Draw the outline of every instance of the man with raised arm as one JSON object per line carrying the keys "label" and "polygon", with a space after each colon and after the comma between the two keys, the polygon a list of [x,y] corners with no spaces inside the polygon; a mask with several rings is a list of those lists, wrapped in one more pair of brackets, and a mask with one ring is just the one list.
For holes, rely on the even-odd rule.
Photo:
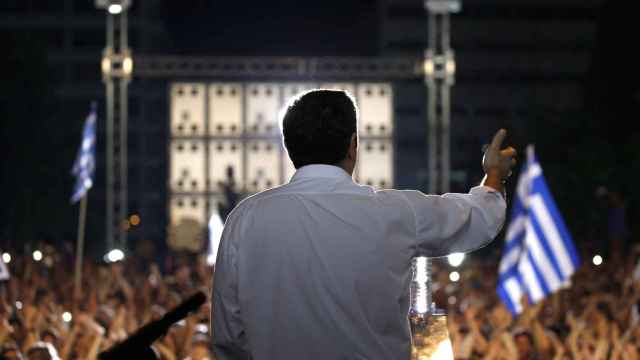
{"label": "man with raised arm", "polygon": [[284,144],[297,171],[288,184],[262,192],[243,201],[231,213],[225,225],[218,254],[212,298],[212,331],[216,359],[294,360],[303,359],[365,359],[370,360],[409,359],[411,340],[408,318],[412,258],[418,256],[437,257],[456,252],[468,252],[489,244],[502,228],[505,217],[504,183],[515,163],[515,149],[500,150],[507,131],[500,129],[486,151],[482,164],[486,175],[482,185],[474,188],[467,194],[426,195],[418,191],[378,190],[354,182],[352,176],[357,160],[357,106],[347,92],[330,90],[312,90],[291,101],[282,120]]}

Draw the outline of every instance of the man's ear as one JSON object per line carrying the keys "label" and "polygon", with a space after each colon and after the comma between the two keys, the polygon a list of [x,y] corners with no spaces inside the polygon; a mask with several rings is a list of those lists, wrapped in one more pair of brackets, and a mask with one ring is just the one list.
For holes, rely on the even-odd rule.
{"label": "man's ear", "polygon": [[349,155],[350,159],[355,160],[356,156],[357,156],[358,138],[356,133],[354,133],[351,138],[348,153],[348,157]]}

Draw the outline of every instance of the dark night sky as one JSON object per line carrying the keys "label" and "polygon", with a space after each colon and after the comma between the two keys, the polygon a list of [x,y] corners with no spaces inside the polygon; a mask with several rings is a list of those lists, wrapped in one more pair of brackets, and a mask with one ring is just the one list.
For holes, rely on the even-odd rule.
{"label": "dark night sky", "polygon": [[165,3],[164,16],[176,50],[183,53],[238,55],[370,55],[376,52],[378,24],[375,2],[364,0],[343,1],[337,0],[311,1],[280,0],[272,1],[201,1],[192,0]]}

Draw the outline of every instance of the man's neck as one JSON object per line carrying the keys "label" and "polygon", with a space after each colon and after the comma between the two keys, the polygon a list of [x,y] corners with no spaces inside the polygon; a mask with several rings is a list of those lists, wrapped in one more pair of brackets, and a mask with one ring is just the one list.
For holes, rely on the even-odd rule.
{"label": "man's neck", "polygon": [[354,166],[350,166],[350,165],[346,163],[348,162],[345,160],[342,161],[334,165],[338,167],[339,167],[345,171],[345,172],[351,176],[353,176],[354,168]]}

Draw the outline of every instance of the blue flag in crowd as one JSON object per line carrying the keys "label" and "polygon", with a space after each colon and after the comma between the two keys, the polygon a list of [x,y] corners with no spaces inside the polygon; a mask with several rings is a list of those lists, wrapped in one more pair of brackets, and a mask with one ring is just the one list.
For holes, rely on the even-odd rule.
{"label": "blue flag in crowd", "polygon": [[555,291],[567,285],[579,262],[579,258],[569,233],[547,187],[540,165],[535,157],[533,146],[527,147],[527,160],[523,167],[517,186],[517,191],[513,205],[511,219],[506,236],[506,242],[499,269],[498,294],[507,307],[514,316],[522,312],[521,297],[527,295],[530,305],[536,303]]}
{"label": "blue flag in crowd", "polygon": [[94,102],[91,107],[91,111],[87,117],[85,122],[82,139],[82,143],[72,169],[72,174],[76,176],[76,181],[71,199],[71,202],[74,203],[81,199],[92,186],[93,183],[92,179],[95,169],[95,157],[96,135],[96,106]]}

